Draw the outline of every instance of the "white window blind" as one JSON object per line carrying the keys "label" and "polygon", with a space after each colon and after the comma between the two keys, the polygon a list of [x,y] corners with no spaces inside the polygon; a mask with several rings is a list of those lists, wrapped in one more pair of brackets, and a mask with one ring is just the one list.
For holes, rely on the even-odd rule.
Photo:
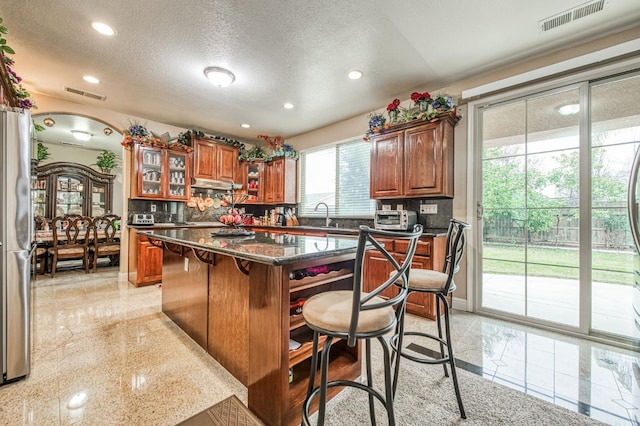
{"label": "white window blind", "polygon": [[370,199],[369,175],[370,171],[370,144],[361,140],[347,142],[306,151],[301,153],[300,199],[299,214],[308,217],[313,216],[324,217],[325,211],[324,205],[315,212],[314,207],[320,202],[327,203],[331,217],[357,217],[372,218],[375,212],[376,205],[375,200]]}

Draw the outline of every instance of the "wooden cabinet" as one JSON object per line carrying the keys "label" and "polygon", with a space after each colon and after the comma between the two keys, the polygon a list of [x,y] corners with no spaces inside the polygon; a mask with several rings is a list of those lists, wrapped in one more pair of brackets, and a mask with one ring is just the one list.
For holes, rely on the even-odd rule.
{"label": "wooden cabinet", "polygon": [[50,218],[67,214],[76,214],[93,217],[110,213],[112,209],[112,197],[114,176],[100,173],[84,165],[73,163],[58,162],[44,165],[36,168],[37,179],[32,183],[32,194],[34,210],[34,215]]}
{"label": "wooden cabinet", "polygon": [[417,197],[453,197],[453,147],[454,139],[453,130],[459,119],[453,112],[447,112],[428,122],[418,121],[395,126],[383,132],[371,136],[371,160],[370,193],[372,199]]}
{"label": "wooden cabinet", "polygon": [[[420,237],[412,263],[412,268],[441,270],[444,263],[444,249],[446,235],[434,237]],[[370,291],[389,277],[391,270],[388,260],[377,252],[367,252],[365,256],[364,275],[365,291]],[[435,320],[436,314],[436,300],[434,296],[421,293],[412,293],[407,300],[407,312]],[[407,240],[380,240],[396,259],[401,260],[407,252]],[[390,297],[394,295],[394,288],[389,288],[381,296]]]}
{"label": "wooden cabinet", "polygon": [[163,253],[163,248],[160,246],[152,244],[147,237],[137,235],[137,277],[135,281],[136,287],[158,283],[162,281]]}
{"label": "wooden cabinet", "polygon": [[190,181],[190,157],[187,152],[153,147],[148,147],[138,144],[135,146],[133,163],[135,183],[132,187],[132,198],[144,198],[160,200],[187,200],[189,195]]}
{"label": "wooden cabinet", "polygon": [[295,204],[297,200],[297,159],[289,157],[275,157],[271,161],[265,162],[261,161],[247,162],[243,163],[243,178],[242,182],[243,186],[242,192],[249,195],[245,203],[250,204]]}
{"label": "wooden cabinet", "polygon": [[243,187],[242,191],[248,195],[246,203],[262,203],[264,200],[265,185],[264,166],[264,161],[255,161],[253,162],[247,162],[242,165],[243,171],[243,179],[242,181]]}
{"label": "wooden cabinet", "polygon": [[239,148],[227,144],[223,144],[201,139],[194,139],[194,146],[193,156],[194,168],[194,177],[197,178],[217,180],[233,182],[237,183],[239,181],[240,169],[238,154]]}
{"label": "wooden cabinet", "polygon": [[295,204],[297,201],[296,184],[297,186],[297,163],[296,159],[289,157],[278,157],[264,164],[264,179],[265,183],[264,196],[264,203],[269,204],[285,203],[286,204]]}

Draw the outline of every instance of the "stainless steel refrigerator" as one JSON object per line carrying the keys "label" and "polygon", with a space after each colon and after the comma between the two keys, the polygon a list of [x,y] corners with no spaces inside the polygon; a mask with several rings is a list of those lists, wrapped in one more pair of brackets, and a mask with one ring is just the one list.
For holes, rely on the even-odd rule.
{"label": "stainless steel refrigerator", "polygon": [[30,370],[30,251],[33,228],[31,214],[30,179],[31,173],[30,165],[31,151],[29,134],[31,122],[29,111],[19,112],[2,110],[0,118],[0,295],[0,348],[2,355],[2,374],[0,385],[25,377]]}

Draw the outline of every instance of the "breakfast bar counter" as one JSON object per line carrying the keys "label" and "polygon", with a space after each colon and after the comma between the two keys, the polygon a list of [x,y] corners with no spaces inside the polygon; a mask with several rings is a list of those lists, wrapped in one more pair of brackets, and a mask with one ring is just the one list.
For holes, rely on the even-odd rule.
{"label": "breakfast bar counter", "polygon": [[[248,406],[265,424],[282,426],[300,424],[301,405],[306,395],[312,350],[312,332],[305,324],[297,307],[313,294],[324,291],[351,288],[352,284],[357,239],[350,237],[323,237],[264,232],[236,231],[226,228],[221,232],[236,232],[240,235],[213,235],[221,230],[209,227],[137,231],[152,243],[163,248],[162,291],[162,311],[224,367],[248,388]],[[333,342],[330,378],[356,379],[361,373],[360,347],[349,348],[344,341]],[[339,392],[339,387],[330,390],[331,397]],[[294,340],[296,349],[290,350],[290,339]]]}

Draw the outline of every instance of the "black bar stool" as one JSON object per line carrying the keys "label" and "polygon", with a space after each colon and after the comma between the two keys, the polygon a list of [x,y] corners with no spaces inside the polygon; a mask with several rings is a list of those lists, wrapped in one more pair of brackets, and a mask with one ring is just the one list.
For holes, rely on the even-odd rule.
{"label": "black bar stool", "polygon": [[[403,317],[402,311],[408,291],[408,275],[419,237],[422,233],[422,225],[416,225],[412,232],[399,232],[376,230],[361,225],[354,269],[353,289],[330,291],[314,295],[306,301],[303,307],[303,316],[307,326],[314,331],[311,367],[307,397],[303,404],[302,425],[310,425],[309,412],[312,399],[319,394],[318,426],[324,425],[325,412],[328,388],[338,386],[351,386],[368,392],[371,421],[375,425],[374,397],[386,407],[389,425],[396,425],[393,407],[393,386],[391,370],[392,366],[391,351],[384,337],[385,334],[397,328],[398,321]],[[344,380],[328,381],[328,369],[331,343],[336,339],[347,339],[347,346],[354,347],[358,340],[366,340],[367,383],[363,384],[356,381]],[[371,248],[377,250],[389,261],[393,268],[390,278],[379,285],[370,293],[363,292],[363,269],[366,251]],[[371,350],[370,339],[376,338],[383,347],[385,378],[385,396],[372,387]],[[375,237],[384,237],[409,240],[406,256],[400,264]],[[320,372],[321,376],[319,387],[314,389],[315,377],[318,366],[319,335],[327,336],[322,350]],[[398,294],[387,299],[379,296],[385,289],[398,287]],[[397,374],[398,358],[394,369]]]}
{"label": "black bar stool", "polygon": [[[446,251],[444,267],[442,272],[429,270],[411,269],[410,273],[408,293],[417,292],[432,294],[436,296],[436,307],[438,336],[422,332],[412,331],[404,332],[404,318],[399,320],[397,332],[391,339],[391,345],[394,352],[409,360],[425,364],[443,364],[445,377],[448,377],[447,363],[451,368],[451,375],[460,412],[461,418],[466,419],[466,414],[464,410],[456,373],[454,351],[452,347],[449,314],[450,307],[446,297],[456,289],[453,278],[459,267],[460,261],[463,255],[466,241],[464,231],[469,225],[458,220],[452,219],[449,225],[446,241]],[[436,359],[409,354],[407,349],[402,347],[404,336],[417,336],[434,340],[440,343],[440,358]],[[443,306],[444,314],[445,335],[443,338],[441,315],[441,305]],[[393,388],[394,396],[397,386],[397,373],[394,378]],[[447,350],[446,356],[444,350],[445,346]],[[402,315],[406,313],[403,308]]]}

